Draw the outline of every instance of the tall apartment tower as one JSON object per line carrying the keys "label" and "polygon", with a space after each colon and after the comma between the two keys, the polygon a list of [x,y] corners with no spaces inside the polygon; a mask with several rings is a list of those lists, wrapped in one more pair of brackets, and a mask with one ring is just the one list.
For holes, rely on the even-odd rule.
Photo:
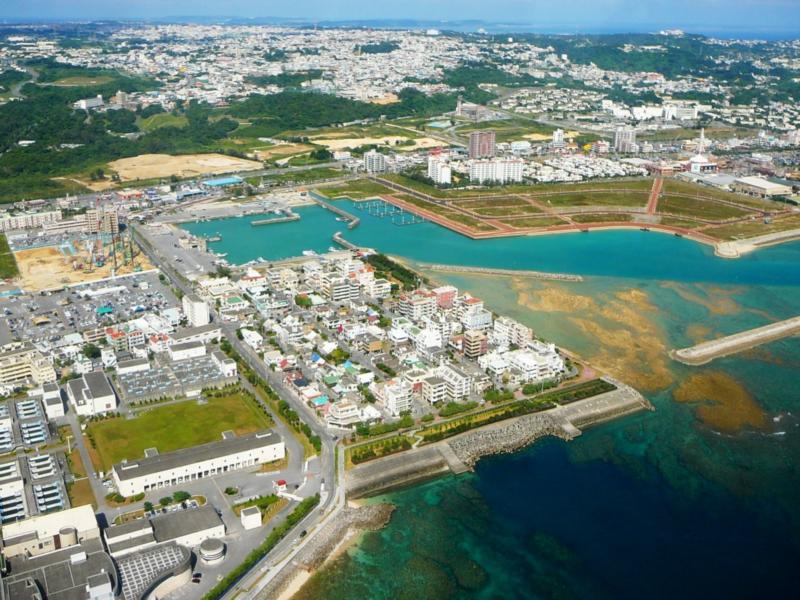
{"label": "tall apartment tower", "polygon": [[210,313],[208,305],[205,301],[193,294],[185,294],[182,299],[183,311],[188,321],[192,327],[201,327],[210,323]]}
{"label": "tall apartment tower", "polygon": [[469,146],[469,156],[471,159],[486,158],[491,158],[495,156],[496,152],[496,136],[495,131],[489,130],[485,131],[477,131],[470,133]]}
{"label": "tall apartment tower", "polygon": [[370,150],[363,155],[363,162],[364,168],[367,173],[378,173],[386,171],[386,160],[384,155],[374,150]]}
{"label": "tall apartment tower", "polygon": [[636,130],[629,127],[618,127],[615,134],[614,148],[616,152],[627,153],[634,151],[636,144]]}

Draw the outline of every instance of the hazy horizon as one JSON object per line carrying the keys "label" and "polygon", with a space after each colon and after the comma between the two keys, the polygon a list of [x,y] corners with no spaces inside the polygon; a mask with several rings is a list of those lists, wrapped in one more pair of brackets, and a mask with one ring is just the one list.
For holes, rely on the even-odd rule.
{"label": "hazy horizon", "polygon": [[139,0],[134,2],[117,0],[74,0],[68,3],[57,0],[7,0],[0,9],[0,19],[21,22],[88,20],[164,20],[177,21],[222,20],[289,21],[305,23],[333,22],[356,23],[407,21],[434,23],[446,28],[469,30],[469,21],[491,24],[493,31],[538,31],[552,33],[592,32],[603,33],[647,32],[665,28],[680,28],[694,33],[763,35],[785,37],[800,36],[800,2],[781,0],[733,0],[726,2],[722,0],[653,0],[646,4],[632,0],[577,0],[557,4],[535,0],[497,0],[490,4],[482,0],[409,0],[400,5],[373,4],[369,6],[349,1],[334,3],[321,0],[298,0],[292,4],[243,0],[232,0],[223,4],[206,0]]}

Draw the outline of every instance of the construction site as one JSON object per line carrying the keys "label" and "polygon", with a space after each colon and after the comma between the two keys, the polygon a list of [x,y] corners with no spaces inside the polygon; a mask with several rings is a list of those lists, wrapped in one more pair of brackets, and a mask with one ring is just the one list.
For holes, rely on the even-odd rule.
{"label": "construction site", "polygon": [[114,234],[97,233],[93,235],[81,234],[68,235],[62,234],[46,243],[15,249],[14,253],[19,269],[19,286],[26,291],[38,291],[49,290],[152,269],[152,265],[132,239],[128,231]]}

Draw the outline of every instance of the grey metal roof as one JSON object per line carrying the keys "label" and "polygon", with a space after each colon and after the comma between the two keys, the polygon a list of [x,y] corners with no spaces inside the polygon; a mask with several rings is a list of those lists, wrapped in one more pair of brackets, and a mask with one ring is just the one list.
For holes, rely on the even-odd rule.
{"label": "grey metal roof", "polygon": [[270,430],[263,431],[244,436],[221,440],[173,452],[143,458],[114,465],[114,470],[120,480],[127,480],[184,466],[213,459],[231,454],[273,445],[281,442],[280,435]]}
{"label": "grey metal roof", "polygon": [[104,535],[107,541],[112,541],[119,536],[127,535],[144,530],[150,530],[151,526],[148,519],[143,518],[141,519],[136,519],[122,524],[109,527],[104,530]]}
{"label": "grey metal roof", "polygon": [[86,373],[83,378],[90,393],[92,398],[100,398],[115,395],[108,380],[104,373],[100,371],[93,371],[95,372]]}
{"label": "grey metal roof", "polygon": [[207,505],[193,509],[179,510],[152,518],[151,522],[153,526],[155,539],[159,542],[164,542],[217,527],[223,523],[213,506]]}

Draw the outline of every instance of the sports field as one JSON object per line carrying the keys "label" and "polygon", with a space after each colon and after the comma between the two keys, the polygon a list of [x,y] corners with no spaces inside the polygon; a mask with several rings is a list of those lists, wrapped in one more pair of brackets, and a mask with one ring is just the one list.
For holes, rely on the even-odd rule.
{"label": "sports field", "polygon": [[271,427],[271,421],[239,390],[235,390],[228,395],[216,398],[210,398],[205,405],[193,400],[157,407],[138,414],[135,419],[116,418],[90,423],[88,427],[89,436],[93,441],[101,463],[97,468],[106,471],[121,460],[142,458],[146,449],[156,447],[161,454],[219,440],[223,431],[233,430],[238,436]]}

